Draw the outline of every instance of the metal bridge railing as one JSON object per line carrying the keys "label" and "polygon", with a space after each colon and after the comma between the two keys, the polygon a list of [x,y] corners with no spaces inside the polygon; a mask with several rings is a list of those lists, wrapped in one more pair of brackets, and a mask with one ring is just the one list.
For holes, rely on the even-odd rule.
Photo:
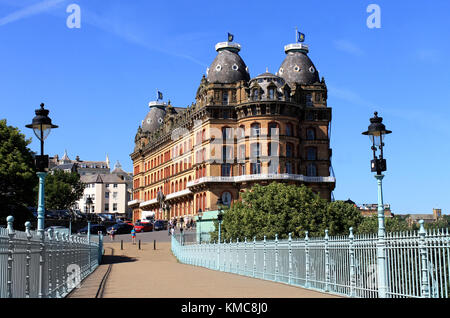
{"label": "metal bridge railing", "polygon": [[66,296],[75,288],[80,287],[80,282],[96,269],[100,263],[103,252],[103,240],[102,235],[91,235],[90,240],[86,237],[63,234],[50,230],[44,233],[44,238],[35,231],[30,230],[31,224],[26,222],[26,232],[14,231],[13,226],[13,217],[7,217],[8,228],[0,228],[0,298],[62,298]]}
{"label": "metal bridge railing", "polygon": [[[241,275],[269,280],[336,294],[361,298],[376,298],[381,297],[396,298],[401,297],[448,298],[450,286],[450,255],[449,251],[450,237],[448,229],[425,231],[422,221],[419,232],[388,233],[384,239],[384,245],[380,247],[380,242],[376,234],[370,235],[353,235],[351,228],[349,235],[329,237],[326,230],[324,238],[316,238],[292,239],[290,235],[288,240],[266,240],[261,241],[251,240],[222,242],[218,243],[206,242],[199,244],[189,237],[184,237],[179,234],[172,236],[172,251],[180,262]],[[385,279],[379,280],[377,263],[381,247],[385,260]],[[383,293],[378,289],[380,280],[383,284]]]}

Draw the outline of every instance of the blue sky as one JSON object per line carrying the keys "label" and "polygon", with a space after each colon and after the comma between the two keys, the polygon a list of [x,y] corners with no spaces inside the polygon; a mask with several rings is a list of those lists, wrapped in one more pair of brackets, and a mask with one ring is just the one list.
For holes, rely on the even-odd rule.
{"label": "blue sky", "polygon": [[[388,166],[384,183],[384,203],[390,203],[394,213],[431,213],[433,208],[441,208],[446,215],[450,209],[450,170],[447,164],[450,153],[449,140],[450,61],[448,57],[450,48],[450,2],[446,0],[422,1],[299,1],[205,1],[83,0],[0,0],[0,118],[6,118],[9,124],[20,128],[28,137],[34,137],[31,131],[23,127],[33,119],[35,109],[43,101],[50,110],[50,117],[59,126],[46,141],[45,153],[62,155],[66,148],[71,159],[78,155],[85,160],[104,160],[107,153],[112,163],[120,161],[125,170],[132,171],[132,163],[129,156],[133,149],[136,130],[148,111],[148,102],[155,99],[157,89],[163,92],[165,101],[170,99],[173,106],[184,107],[192,103],[202,76],[216,55],[214,44],[225,40],[229,31],[242,46],[240,54],[248,66],[252,77],[264,72],[266,67],[274,74],[284,59],[284,45],[295,42],[295,26],[306,35],[306,42],[310,47],[309,55],[326,81],[329,89],[328,104],[333,110],[331,145],[333,152],[332,162],[337,181],[334,195],[336,199],[351,199],[358,203],[375,203],[377,199],[376,182],[370,170],[371,151],[368,138],[360,134],[366,129],[375,109],[383,117],[387,128],[393,131],[386,141],[385,154]],[[66,7],[74,2],[81,7],[81,29],[68,29]],[[365,23],[369,15],[365,9],[373,2],[381,7],[381,29],[369,29]],[[40,145],[33,138],[32,149],[37,151]]]}

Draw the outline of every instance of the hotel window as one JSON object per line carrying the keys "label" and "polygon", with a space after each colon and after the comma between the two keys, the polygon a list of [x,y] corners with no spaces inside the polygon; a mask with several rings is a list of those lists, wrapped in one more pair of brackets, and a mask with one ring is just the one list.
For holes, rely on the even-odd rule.
{"label": "hotel window", "polygon": [[109,188],[109,184],[104,185],[107,187],[105,188]]}
{"label": "hotel window", "polygon": [[117,203],[113,203],[113,211],[117,211]]}
{"label": "hotel window", "polygon": [[311,107],[313,106],[312,98],[312,94],[307,94],[306,97],[306,106]]}
{"label": "hotel window", "polygon": [[114,184],[113,187],[113,188],[117,188],[118,186],[118,184]]}
{"label": "hotel window", "polygon": [[286,164],[286,173],[288,174],[292,174],[292,163],[288,162]]}
{"label": "hotel window", "polygon": [[251,125],[251,136],[254,136],[259,137],[261,132],[261,127],[259,123],[255,123]]}
{"label": "hotel window", "polygon": [[286,86],[284,90],[284,97],[286,101],[287,99],[287,102],[290,98],[290,91],[289,87]]}
{"label": "hotel window", "polygon": [[105,198],[108,199],[109,197],[109,192],[105,192]]}
{"label": "hotel window", "polygon": [[107,203],[105,203],[105,210],[104,208],[105,212],[109,212],[109,204]]}
{"label": "hotel window", "polygon": [[317,176],[317,169],[315,164],[310,163],[310,164],[307,165],[307,176]]}
{"label": "hotel window", "polygon": [[279,133],[279,127],[278,123],[269,123],[268,128],[268,136],[277,136]]}
{"label": "hotel window", "polygon": [[234,162],[233,150],[233,146],[223,146],[222,149],[222,158],[223,162]]}
{"label": "hotel window", "polygon": [[233,140],[233,129],[229,127],[223,127],[222,130],[222,136],[223,142],[228,141],[228,142],[232,142]]}
{"label": "hotel window", "polygon": [[268,92],[269,99],[274,99],[275,90],[274,88],[270,88],[269,87]]}
{"label": "hotel window", "polygon": [[255,159],[260,156],[260,144],[258,143],[253,143],[250,145],[251,151],[250,155],[251,157],[251,158]]}
{"label": "hotel window", "polygon": [[221,169],[222,170],[221,173],[222,173],[221,176],[231,176],[231,165],[229,164],[222,164]]}
{"label": "hotel window", "polygon": [[222,95],[223,99],[222,100],[222,104],[224,105],[228,105],[229,100],[228,97],[228,92],[224,91]]}
{"label": "hotel window", "polygon": [[239,167],[239,171],[240,175],[245,175],[246,173],[245,164],[240,164]]}
{"label": "hotel window", "polygon": [[117,197],[118,192],[117,194],[117,192],[113,192],[113,199],[116,199]]}
{"label": "hotel window", "polygon": [[237,129],[236,133],[239,139],[240,138],[244,138],[245,136],[245,127],[246,126],[242,125]]}
{"label": "hotel window", "polygon": [[259,99],[259,89],[254,89],[252,92],[252,99],[256,101],[257,100]]}
{"label": "hotel window", "polygon": [[286,136],[293,136],[293,131],[292,124],[288,123],[287,125],[286,123]]}
{"label": "hotel window", "polygon": [[306,139],[309,140],[315,140],[315,129],[313,128],[308,128],[306,131]]}
{"label": "hotel window", "polygon": [[272,160],[268,162],[268,173],[271,174],[277,174],[278,172],[278,160],[272,161],[274,160]]}
{"label": "hotel window", "polygon": [[251,163],[251,174],[260,174],[261,172],[261,163],[259,160],[254,163]]}
{"label": "hotel window", "polygon": [[268,156],[277,156],[279,155],[278,151],[279,147],[279,144],[275,142],[269,142],[268,145]]}
{"label": "hotel window", "polygon": [[245,160],[246,156],[246,146],[244,145],[240,145],[239,147],[238,160]]}
{"label": "hotel window", "polygon": [[317,160],[317,149],[313,147],[309,147],[308,149],[307,147],[307,160]]}
{"label": "hotel window", "polygon": [[293,148],[292,144],[288,143],[286,145],[286,157],[291,158],[293,157]]}

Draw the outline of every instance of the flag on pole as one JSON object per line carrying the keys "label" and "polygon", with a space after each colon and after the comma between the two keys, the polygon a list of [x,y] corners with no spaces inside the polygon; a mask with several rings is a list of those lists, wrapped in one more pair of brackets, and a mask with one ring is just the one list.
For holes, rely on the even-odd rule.
{"label": "flag on pole", "polygon": [[163,100],[163,96],[162,92],[158,91],[157,92],[157,100]]}
{"label": "flag on pole", "polygon": [[232,42],[234,38],[234,35],[230,33],[228,33],[228,42]]}
{"label": "flag on pole", "polygon": [[305,38],[305,34],[302,33],[298,31],[297,34],[297,42],[304,42]]}

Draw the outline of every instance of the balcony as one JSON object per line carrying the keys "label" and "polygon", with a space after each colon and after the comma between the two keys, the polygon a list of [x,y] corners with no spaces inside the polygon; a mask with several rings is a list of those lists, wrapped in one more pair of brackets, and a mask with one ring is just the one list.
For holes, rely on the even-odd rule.
{"label": "balcony", "polygon": [[273,180],[288,180],[304,182],[317,183],[335,183],[336,179],[330,176],[328,177],[311,177],[302,175],[290,174],[255,174],[251,175],[244,175],[231,177],[211,176],[207,177],[203,177],[187,183],[187,188],[205,183],[236,183],[252,181]]}
{"label": "balcony", "polygon": [[136,199],[134,200],[130,201],[126,204],[130,207],[135,206],[138,206],[142,201],[138,199]]}
{"label": "balcony", "polygon": [[139,207],[142,208],[150,206],[158,203],[157,199],[156,198],[151,200],[150,200],[140,203]]}
{"label": "balcony", "polygon": [[191,194],[192,194],[191,190],[187,189],[184,189],[184,190],[173,193],[166,195],[165,199],[168,200],[173,199],[184,196]]}

